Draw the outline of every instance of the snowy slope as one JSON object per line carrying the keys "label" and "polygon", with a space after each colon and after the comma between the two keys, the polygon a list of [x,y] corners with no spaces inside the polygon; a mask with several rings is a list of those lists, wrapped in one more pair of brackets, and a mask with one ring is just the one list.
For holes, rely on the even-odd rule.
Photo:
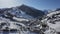
{"label": "snowy slope", "polygon": [[[47,25],[48,27],[48,29],[43,33],[48,34],[59,34],[56,32],[60,32],[60,11],[55,11],[53,12],[52,12],[46,15],[48,16],[44,17],[46,18],[42,20],[42,23]],[[51,31],[52,31],[52,32],[51,33]]]}

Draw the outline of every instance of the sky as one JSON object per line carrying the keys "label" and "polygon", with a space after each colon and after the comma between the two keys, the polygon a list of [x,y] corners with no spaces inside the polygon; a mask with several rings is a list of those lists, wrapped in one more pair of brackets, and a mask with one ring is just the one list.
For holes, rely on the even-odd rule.
{"label": "sky", "polygon": [[23,4],[25,4],[25,5],[33,7],[40,10],[43,10],[48,9],[46,10],[51,9],[53,9],[51,10],[58,8],[60,8],[60,0],[0,0],[0,8],[8,8],[12,7],[19,6]]}

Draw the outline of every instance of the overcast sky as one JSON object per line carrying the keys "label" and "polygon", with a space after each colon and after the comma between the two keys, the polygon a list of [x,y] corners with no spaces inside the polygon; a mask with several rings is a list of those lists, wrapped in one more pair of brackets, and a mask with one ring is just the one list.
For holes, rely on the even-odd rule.
{"label": "overcast sky", "polygon": [[19,6],[23,4],[33,7],[40,10],[49,9],[53,9],[60,8],[60,0],[0,0],[0,8],[6,8],[10,7]]}

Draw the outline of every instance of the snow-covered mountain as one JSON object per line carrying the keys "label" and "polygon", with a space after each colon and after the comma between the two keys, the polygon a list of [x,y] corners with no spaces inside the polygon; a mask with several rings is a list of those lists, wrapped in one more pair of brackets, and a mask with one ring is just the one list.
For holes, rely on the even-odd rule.
{"label": "snow-covered mountain", "polygon": [[0,9],[0,13],[9,15],[10,13],[10,16],[22,17],[29,18],[38,18],[40,16],[41,18],[44,14],[44,12],[40,10],[35,9],[35,8],[24,5],[19,6],[10,8],[8,8]]}
{"label": "snow-covered mountain", "polygon": [[24,5],[19,6],[10,8],[6,8],[0,9],[0,30],[8,29],[8,30],[12,29],[16,29],[19,30],[20,28],[23,29],[23,32],[25,28],[25,30],[36,31],[34,30],[38,31],[40,30],[39,26],[40,28],[40,23],[39,19],[42,20],[40,19],[44,16],[44,12],[43,12],[40,10],[35,9],[35,8]]}
{"label": "snow-covered mountain", "polygon": [[41,10],[38,10],[32,7],[26,6],[27,5],[23,5],[19,7],[18,8],[25,12],[29,15],[33,16],[34,17],[43,16],[44,14],[45,13]]}
{"label": "snow-covered mountain", "polygon": [[32,33],[29,32],[34,32],[35,33],[34,34],[35,34],[39,33],[40,34],[60,34],[60,9],[54,10],[56,11],[48,10],[44,10],[44,11],[36,9],[35,8],[24,5],[19,6],[10,8],[6,8],[0,9],[0,30],[8,29],[8,30],[12,29],[16,29],[20,31],[21,31],[25,32],[22,34],[27,33],[28,34],[28,32],[31,33],[29,34],[33,34],[33,33]]}

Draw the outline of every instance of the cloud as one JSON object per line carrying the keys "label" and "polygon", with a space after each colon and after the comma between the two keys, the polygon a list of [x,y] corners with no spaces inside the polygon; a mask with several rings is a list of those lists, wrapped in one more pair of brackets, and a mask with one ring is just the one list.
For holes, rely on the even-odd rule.
{"label": "cloud", "polygon": [[8,8],[20,5],[22,4],[20,1],[20,3],[16,0],[0,0],[0,8]]}

